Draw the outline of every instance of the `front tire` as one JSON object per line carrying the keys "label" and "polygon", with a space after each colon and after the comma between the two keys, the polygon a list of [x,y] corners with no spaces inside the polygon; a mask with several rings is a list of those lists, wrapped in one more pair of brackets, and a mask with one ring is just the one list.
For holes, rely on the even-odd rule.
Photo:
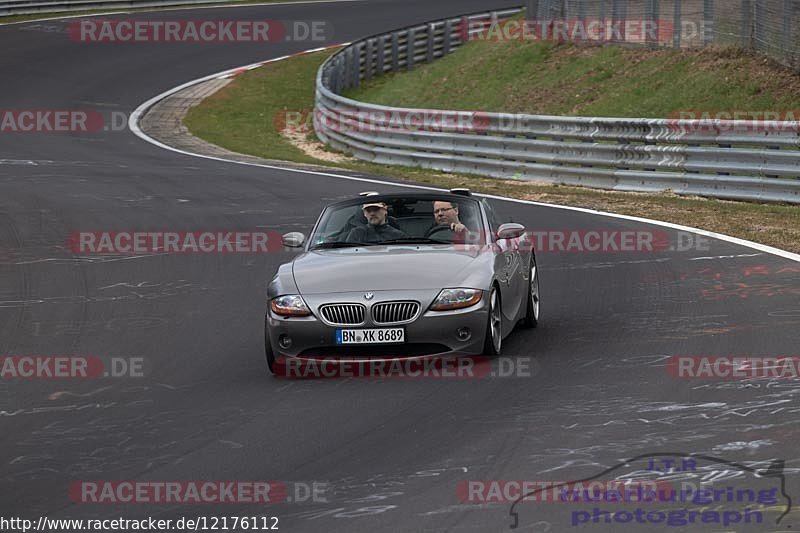
{"label": "front tire", "polygon": [[484,347],[483,352],[485,356],[492,357],[499,356],[502,348],[502,314],[499,291],[493,286],[489,299],[489,314],[487,322],[487,329],[485,335]]}
{"label": "front tire", "polygon": [[526,314],[523,320],[523,327],[531,329],[537,327],[539,320],[540,302],[538,270],[535,257],[536,256],[532,255],[531,262],[528,293],[527,297]]}
{"label": "front tire", "polygon": [[265,317],[265,354],[268,368],[272,374],[275,374],[275,365],[276,361],[274,352],[271,345],[269,334],[269,329],[268,324]]}

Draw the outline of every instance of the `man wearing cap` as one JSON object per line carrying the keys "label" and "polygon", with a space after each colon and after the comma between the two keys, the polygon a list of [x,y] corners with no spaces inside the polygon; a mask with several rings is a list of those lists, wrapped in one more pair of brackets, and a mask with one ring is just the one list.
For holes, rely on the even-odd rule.
{"label": "man wearing cap", "polygon": [[360,226],[351,230],[347,237],[346,241],[356,243],[376,243],[408,237],[405,233],[387,223],[388,208],[386,204],[382,202],[369,202],[362,205],[362,210],[368,223],[366,226]]}

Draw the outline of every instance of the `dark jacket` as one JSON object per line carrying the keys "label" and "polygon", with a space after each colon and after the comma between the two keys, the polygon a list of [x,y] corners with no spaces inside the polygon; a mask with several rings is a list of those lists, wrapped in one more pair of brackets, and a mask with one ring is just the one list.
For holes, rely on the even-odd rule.
{"label": "dark jacket", "polygon": [[384,224],[379,226],[367,225],[357,227],[350,231],[346,239],[348,242],[367,243],[377,243],[389,240],[403,238],[409,236],[402,231],[388,224]]}

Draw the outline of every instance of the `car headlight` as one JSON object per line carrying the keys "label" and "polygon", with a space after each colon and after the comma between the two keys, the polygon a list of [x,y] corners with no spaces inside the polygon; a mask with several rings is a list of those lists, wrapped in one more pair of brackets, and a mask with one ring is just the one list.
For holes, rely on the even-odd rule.
{"label": "car headlight", "polygon": [[477,289],[461,288],[454,288],[450,289],[443,289],[431,305],[430,309],[436,311],[451,310],[465,308],[475,305],[481,300],[483,291]]}
{"label": "car headlight", "polygon": [[295,316],[299,317],[306,316],[310,316],[311,312],[300,295],[284,295],[272,299],[270,303],[271,310],[276,314],[282,316]]}

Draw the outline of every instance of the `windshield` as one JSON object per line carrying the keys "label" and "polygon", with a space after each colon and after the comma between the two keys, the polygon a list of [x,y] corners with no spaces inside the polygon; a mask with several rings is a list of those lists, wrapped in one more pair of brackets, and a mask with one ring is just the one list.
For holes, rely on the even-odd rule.
{"label": "windshield", "polygon": [[436,198],[436,196],[422,198],[406,197],[364,197],[360,202],[328,207],[310,240],[310,249],[397,244],[432,244],[436,245],[459,244],[483,244],[483,225],[478,204],[475,200],[469,199]]}

